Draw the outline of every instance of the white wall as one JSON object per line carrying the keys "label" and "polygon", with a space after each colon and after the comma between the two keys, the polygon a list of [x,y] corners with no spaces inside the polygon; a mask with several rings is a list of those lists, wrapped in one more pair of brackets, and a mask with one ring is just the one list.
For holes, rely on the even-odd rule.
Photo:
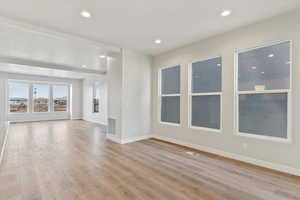
{"label": "white wall", "polygon": [[[191,146],[227,156],[286,171],[292,172],[297,172],[300,176],[300,161],[299,157],[300,149],[300,124],[297,122],[300,117],[300,57],[300,28],[299,24],[300,14],[300,9],[293,12],[251,25],[220,35],[159,55],[153,58],[153,66],[152,99],[153,104],[152,121],[152,133],[158,137],[167,140]],[[272,43],[278,41],[285,41],[288,40],[293,40],[293,94],[292,99],[293,103],[292,124],[292,143],[290,144],[238,136],[234,135],[234,50],[239,49],[244,49]],[[192,60],[208,58],[221,55],[223,60],[222,76],[223,96],[223,130],[222,134],[201,130],[188,129],[188,65]],[[177,64],[181,64],[181,126],[173,126],[160,124],[158,118],[158,71],[160,67],[173,66]],[[247,144],[249,148],[243,148],[243,144]]]}
{"label": "white wall", "polygon": [[123,50],[123,75],[122,88],[123,92],[122,99],[122,140],[126,140],[132,138],[146,136],[150,134],[151,114],[151,66],[150,59],[146,56],[127,49]]}
{"label": "white wall", "polygon": [[[83,119],[87,121],[92,121],[90,122],[98,123],[103,125],[107,125],[107,81],[105,80],[97,80],[85,79],[83,82]],[[98,88],[100,92],[100,100],[99,104],[100,108],[100,112],[98,113],[94,113],[93,110],[93,90],[94,84],[98,84]]]}
{"label": "white wall", "polygon": [[113,137],[117,140],[121,140],[121,132],[122,122],[121,118],[122,108],[122,93],[123,95],[122,86],[122,58],[120,54],[118,57],[108,59],[108,70],[107,77],[108,91],[107,89],[108,95],[108,118],[114,119],[116,123],[115,126],[115,135],[111,137]]}
{"label": "white wall", "polygon": [[[34,76],[18,74],[7,73],[1,72],[0,75],[0,84],[1,102],[5,102],[0,106],[1,115],[4,120],[13,121],[28,121],[45,120],[68,119],[72,118],[75,119],[82,119],[82,80],[68,79],[55,78],[38,76]],[[54,83],[66,83],[72,85],[72,103],[71,112],[72,116],[70,116],[70,113],[41,113],[11,114],[7,114],[7,95],[6,97],[7,81],[10,80],[15,80],[43,81]]]}
{"label": "white wall", "polygon": [[113,139],[121,143],[126,143],[142,139],[148,137],[150,132],[151,116],[151,65],[150,60],[148,57],[133,51],[127,49],[123,49],[120,58],[110,59],[108,63],[108,72],[107,76],[108,84],[108,117],[116,120],[116,133],[113,137]]}

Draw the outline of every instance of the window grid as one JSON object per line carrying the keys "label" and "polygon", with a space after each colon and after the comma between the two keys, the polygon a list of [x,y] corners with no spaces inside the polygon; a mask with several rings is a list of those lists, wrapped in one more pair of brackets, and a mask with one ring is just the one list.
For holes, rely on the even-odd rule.
{"label": "window grid", "polygon": [[[291,126],[292,120],[291,120],[292,98],[292,63],[293,58],[292,49],[292,41],[280,41],[282,42],[278,42],[264,45],[244,50],[237,50],[235,51],[234,60],[235,72],[234,76],[235,88],[234,102],[235,108],[235,130],[236,135],[241,136],[252,138],[260,139],[264,140],[268,140],[277,142],[290,143],[292,142],[291,133]],[[269,90],[265,89],[260,90],[240,91],[238,86],[239,86],[238,80],[239,74],[239,54],[262,48],[285,43],[285,42],[289,42],[290,44],[290,77],[289,75],[290,88],[288,89],[273,89]],[[287,138],[282,138],[271,136],[267,136],[255,134],[240,132],[239,125],[239,96],[243,94],[287,94],[288,101],[287,104]]]}
{"label": "window grid", "polygon": [[[180,69],[182,67],[179,65],[175,65],[171,67],[166,67],[160,68],[159,73],[158,80],[158,86],[159,96],[158,94],[159,100],[159,109],[158,116],[159,114],[158,120],[159,118],[159,123],[169,125],[176,126],[180,126],[181,122],[181,119],[179,123],[166,122],[162,121],[161,116],[162,98],[165,97],[177,97],[181,98],[180,87],[179,89],[179,93],[169,94],[163,94],[162,91],[162,70],[172,68],[179,66]],[[181,79],[182,78],[179,78],[179,83]],[[180,119],[180,116],[179,117]]]}
{"label": "window grid", "polygon": [[[10,112],[9,105],[9,95],[10,93],[9,88],[7,91],[7,103],[8,101],[7,108],[7,113],[10,114],[16,115],[21,114],[26,114],[51,113],[60,113],[69,112],[70,101],[69,100],[70,86],[67,84],[63,83],[59,83],[39,82],[35,82],[23,80],[16,80],[10,79],[12,80],[8,80],[7,83],[8,88],[10,83],[19,83],[28,84],[29,88],[28,95],[29,98],[27,104],[27,112],[22,112],[24,113],[18,112]],[[48,95],[49,93],[48,100],[48,111],[46,112],[35,112],[34,109],[34,94],[33,89],[34,91],[33,85],[34,85],[37,84],[47,85],[49,86]],[[60,111],[54,111],[54,107],[53,90],[53,86],[65,86],[68,88],[67,97],[67,110],[62,112]]]}
{"label": "window grid", "polygon": [[[220,133],[222,132],[222,84],[221,85],[221,91],[219,92],[205,92],[197,93],[193,92],[193,86],[192,88],[193,80],[193,72],[192,68],[193,63],[209,60],[216,58],[220,58],[222,56],[216,56],[214,57],[213,57],[205,59],[199,59],[189,64],[188,69],[189,70],[188,73],[188,100],[189,104],[188,113],[189,111],[188,117],[189,127],[193,129],[195,129]],[[198,96],[219,96],[220,98],[220,129],[210,128],[206,127],[194,126],[192,124],[192,98]],[[223,66],[221,62],[220,65],[221,68]],[[221,77],[221,82],[222,82],[222,78]]]}

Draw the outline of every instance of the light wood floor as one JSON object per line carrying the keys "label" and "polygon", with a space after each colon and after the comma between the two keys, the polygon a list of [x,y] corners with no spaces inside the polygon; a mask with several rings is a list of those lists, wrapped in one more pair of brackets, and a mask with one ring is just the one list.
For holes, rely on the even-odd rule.
{"label": "light wood floor", "polygon": [[273,200],[300,199],[300,178],[284,175],[267,170],[201,153],[190,155],[186,154],[187,149],[153,140],[142,141],[125,145],[120,145],[105,139],[104,129],[94,124],[82,121],[54,121],[52,122],[41,122],[17,124],[11,125],[9,133],[8,143],[3,163],[0,169],[0,200],[7,200],[89,200],[189,200],[215,199],[240,200],[249,200],[260,199]]}

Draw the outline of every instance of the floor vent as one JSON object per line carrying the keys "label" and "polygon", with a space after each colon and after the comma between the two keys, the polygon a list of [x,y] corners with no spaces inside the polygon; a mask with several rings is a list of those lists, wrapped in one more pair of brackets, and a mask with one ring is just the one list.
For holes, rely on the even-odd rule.
{"label": "floor vent", "polygon": [[110,134],[115,135],[116,131],[116,119],[110,118],[108,118],[108,125],[107,130],[108,134]]}

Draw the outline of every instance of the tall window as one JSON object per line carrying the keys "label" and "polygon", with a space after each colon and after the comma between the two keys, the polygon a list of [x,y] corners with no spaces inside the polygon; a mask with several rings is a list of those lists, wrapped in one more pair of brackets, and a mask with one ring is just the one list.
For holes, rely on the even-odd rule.
{"label": "tall window", "polygon": [[220,56],[216,58],[208,59],[209,60],[200,61],[192,63],[191,67],[190,98],[190,126],[198,128],[220,131],[221,127],[221,102],[222,80],[222,60]]}
{"label": "tall window", "polygon": [[93,89],[93,112],[95,113],[99,113],[100,111],[99,103],[100,101],[100,89],[98,83],[95,83]]}
{"label": "tall window", "polygon": [[67,89],[70,88],[66,85],[53,85],[53,108],[54,112],[64,112],[68,111],[68,94],[69,90]]}
{"label": "tall window", "polygon": [[49,110],[49,88],[50,88],[48,84],[33,84],[33,111],[36,112],[48,112]]}
{"label": "tall window", "polygon": [[17,82],[10,82],[8,83],[9,89],[8,93],[9,93],[8,101],[9,107],[9,112],[14,113],[23,113],[28,112],[29,98],[29,84],[25,83]]}
{"label": "tall window", "polygon": [[281,43],[260,48],[237,52],[237,88],[236,96],[237,106],[237,121],[236,125],[239,134],[246,134],[252,136],[263,138],[282,139],[286,140],[289,139],[289,115],[291,92],[291,42],[283,42]]}
{"label": "tall window", "polygon": [[164,123],[180,124],[180,66],[179,65],[173,67],[161,69],[160,74],[160,99],[161,103],[160,110],[161,111],[160,115],[160,121]]}

